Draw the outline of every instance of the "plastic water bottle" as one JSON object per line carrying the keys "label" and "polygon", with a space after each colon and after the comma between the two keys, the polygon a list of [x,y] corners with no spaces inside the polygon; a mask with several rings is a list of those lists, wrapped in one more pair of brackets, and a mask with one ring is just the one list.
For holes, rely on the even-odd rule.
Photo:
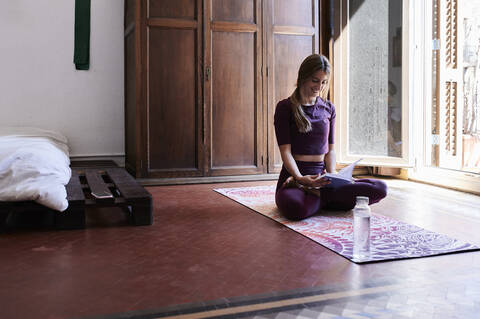
{"label": "plastic water bottle", "polygon": [[370,219],[371,211],[368,205],[369,201],[369,197],[360,196],[356,196],[356,204],[353,210],[353,231],[354,235],[353,258],[354,261],[360,261],[364,260],[369,257],[370,253]]}

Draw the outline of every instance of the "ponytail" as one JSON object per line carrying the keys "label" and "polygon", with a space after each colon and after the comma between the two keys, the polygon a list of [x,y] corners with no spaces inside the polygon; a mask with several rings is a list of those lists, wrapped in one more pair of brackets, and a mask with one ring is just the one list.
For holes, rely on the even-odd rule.
{"label": "ponytail", "polygon": [[312,126],[310,121],[309,120],[306,116],[304,111],[303,111],[299,89],[298,86],[290,97],[290,101],[292,105],[292,111],[296,125],[300,133],[306,133],[312,130]]}

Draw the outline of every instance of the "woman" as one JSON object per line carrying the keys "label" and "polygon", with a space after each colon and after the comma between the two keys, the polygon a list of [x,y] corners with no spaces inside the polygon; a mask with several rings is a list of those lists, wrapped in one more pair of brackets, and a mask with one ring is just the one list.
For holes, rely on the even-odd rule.
{"label": "woman", "polygon": [[[357,196],[368,196],[370,204],[378,202],[386,196],[387,188],[384,182],[372,179],[363,179],[357,180],[353,183],[333,189],[327,186],[330,182],[327,178],[319,176],[325,172],[335,172],[336,160],[334,148],[334,131],[336,114],[334,105],[327,100],[330,66],[328,59],[322,55],[314,54],[307,57],[302,63],[298,72],[297,87],[290,97],[279,102],[276,107],[274,119],[276,135],[283,163],[276,189],[276,204],[282,214],[286,217],[293,220],[300,220],[308,217],[324,209],[348,210],[354,207]],[[305,189],[319,187],[317,195]]]}

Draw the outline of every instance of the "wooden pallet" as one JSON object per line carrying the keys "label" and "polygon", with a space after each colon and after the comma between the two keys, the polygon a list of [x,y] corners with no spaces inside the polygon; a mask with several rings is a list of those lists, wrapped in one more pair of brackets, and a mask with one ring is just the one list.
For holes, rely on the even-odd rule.
{"label": "wooden pallet", "polygon": [[46,213],[52,217],[46,219],[53,219],[54,226],[58,229],[80,229],[85,227],[85,210],[90,207],[122,207],[127,214],[132,225],[150,225],[153,223],[152,206],[152,199],[151,194],[138,184],[132,176],[127,173],[125,169],[113,166],[104,168],[94,168],[72,167],[72,176],[69,182],[66,186],[69,205],[66,211],[62,212],[53,211],[31,201],[21,202],[0,202],[0,212],[22,212],[37,211]]}

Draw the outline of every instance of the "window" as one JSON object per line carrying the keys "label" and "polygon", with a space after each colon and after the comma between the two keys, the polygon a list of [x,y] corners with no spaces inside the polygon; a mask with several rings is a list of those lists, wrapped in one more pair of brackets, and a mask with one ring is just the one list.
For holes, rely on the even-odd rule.
{"label": "window", "polygon": [[363,157],[363,164],[399,166],[408,166],[409,161],[408,94],[409,90],[408,77],[408,27],[405,22],[408,17],[408,1],[398,0],[344,0],[337,4],[337,26],[341,26],[336,33],[334,65],[334,82],[335,94],[334,99],[337,106],[338,119],[337,144],[342,150],[337,151],[339,162],[348,162]]}
{"label": "window", "polygon": [[457,0],[427,0],[423,1],[401,0],[343,0],[335,3],[334,66],[334,99],[337,109],[337,158],[340,163],[347,163],[363,157],[363,165],[401,167],[408,168],[409,178],[473,192],[480,194],[480,97],[478,93],[480,85],[479,53],[480,49],[480,5],[479,1]]}

